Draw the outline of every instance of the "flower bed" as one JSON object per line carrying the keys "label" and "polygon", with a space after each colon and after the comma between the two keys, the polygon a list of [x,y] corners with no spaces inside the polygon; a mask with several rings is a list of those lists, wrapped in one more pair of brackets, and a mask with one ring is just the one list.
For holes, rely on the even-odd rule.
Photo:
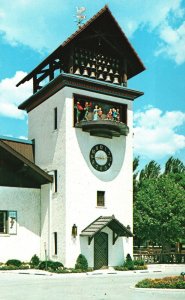
{"label": "flower bed", "polygon": [[143,265],[145,266],[134,266],[130,268],[125,266],[115,266],[114,269],[118,271],[122,271],[137,270],[147,270],[148,269],[147,265]]}
{"label": "flower bed", "polygon": [[135,287],[140,288],[152,288],[169,289],[185,289],[185,281],[183,280],[183,276],[169,276],[171,277],[166,277],[158,279],[145,279],[139,282],[135,285]]}

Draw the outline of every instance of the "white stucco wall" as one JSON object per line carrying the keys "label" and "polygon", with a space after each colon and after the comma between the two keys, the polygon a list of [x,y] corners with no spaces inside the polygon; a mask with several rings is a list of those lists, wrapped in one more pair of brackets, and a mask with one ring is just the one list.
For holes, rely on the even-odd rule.
{"label": "white stucco wall", "polygon": [[9,259],[18,259],[22,261],[30,261],[31,257],[35,254],[40,255],[40,189],[22,188],[0,187],[0,210],[17,211],[17,235],[0,234],[0,262],[5,262]]}
{"label": "white stucco wall", "polygon": [[[110,216],[114,214],[117,219],[126,226],[130,225],[132,229],[132,105],[131,101],[121,99],[93,93],[82,92],[94,99],[97,98],[113,102],[124,103],[128,105],[128,124],[130,131],[127,137],[123,136],[110,139],[106,138],[91,136],[86,132],[84,132],[80,129],[73,128],[73,109],[72,92],[77,93],[77,90],[68,90],[66,105],[66,159],[67,163],[66,174],[66,197],[67,201],[66,212],[66,251],[69,255],[66,258],[66,264],[72,266],[72,261],[75,262],[76,258],[80,252],[80,236],[76,237],[76,242],[72,239],[70,234],[71,228],[74,223],[78,226],[78,233],[100,216]],[[89,158],[90,151],[93,146],[101,143],[105,145],[111,150],[113,157],[113,162],[111,168],[105,172],[100,172],[94,169],[91,164]],[[112,247],[112,231],[109,240],[109,265],[114,265],[123,263],[123,259],[129,252],[132,256],[132,242],[125,244],[125,238],[119,238]],[[96,206],[97,191],[105,191],[105,207],[101,208]],[[89,246],[83,251],[86,256],[89,248]],[[91,248],[94,248],[92,243]]]}
{"label": "white stucco wall", "polygon": [[[42,257],[45,258],[45,251],[43,248],[45,243],[47,250],[47,254],[51,260],[59,260],[65,264],[66,245],[65,238],[65,216],[66,218],[65,207],[66,203],[65,198],[65,180],[66,152],[66,131],[65,125],[66,121],[65,104],[65,91],[63,90],[56,94],[29,113],[28,117],[29,121],[29,139],[35,139],[36,153],[35,162],[46,171],[53,175],[53,170],[57,170],[58,176],[58,191],[54,193],[54,183],[50,195],[51,197],[45,201],[44,190],[41,191],[42,196],[41,207],[42,222],[43,226],[42,232],[41,245]],[[58,129],[54,131],[54,108],[57,107],[58,113]],[[58,254],[54,255],[54,232],[57,232],[58,246]]]}
{"label": "white stucco wall", "polygon": [[[77,257],[81,252],[88,257],[89,265],[93,267],[93,242],[85,249],[86,242],[79,235],[82,230],[99,216],[109,216],[114,214],[117,219],[126,226],[130,225],[132,230],[132,136],[132,102],[127,100],[76,89],[65,87],[29,113],[29,139],[35,139],[36,145],[36,162],[39,166],[48,171],[58,170],[58,193],[53,193],[50,208],[50,242],[50,257],[54,259],[60,260],[67,266],[74,266]],[[128,124],[130,131],[127,137],[123,136],[110,139],[92,136],[88,133],[73,127],[73,93],[79,94],[107,101],[123,103],[128,105]],[[113,155],[113,162],[111,168],[105,172],[97,172],[91,165],[89,158],[89,152],[93,146],[100,143],[106,145],[111,151]],[[132,239],[126,240],[126,238],[119,238],[114,245],[114,255],[111,250],[113,246],[109,245],[110,251],[109,265],[115,265],[123,259],[129,252],[132,256]],[[105,208],[96,207],[96,196],[98,191],[105,191]],[[58,232],[58,252],[57,256],[52,256],[53,242],[53,232]],[[54,118],[53,110],[56,106],[58,110],[58,130],[53,130]],[[71,230],[74,223],[78,228],[78,235],[76,239],[71,238]],[[119,251],[121,246],[123,251]]]}

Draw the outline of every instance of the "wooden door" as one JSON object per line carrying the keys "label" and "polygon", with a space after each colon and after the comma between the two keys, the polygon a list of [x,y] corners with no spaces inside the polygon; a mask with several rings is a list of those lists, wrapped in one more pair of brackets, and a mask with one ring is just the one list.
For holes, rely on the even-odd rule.
{"label": "wooden door", "polygon": [[105,232],[101,232],[96,235],[95,234],[94,241],[94,269],[99,269],[103,266],[108,266],[108,234],[104,233]]}

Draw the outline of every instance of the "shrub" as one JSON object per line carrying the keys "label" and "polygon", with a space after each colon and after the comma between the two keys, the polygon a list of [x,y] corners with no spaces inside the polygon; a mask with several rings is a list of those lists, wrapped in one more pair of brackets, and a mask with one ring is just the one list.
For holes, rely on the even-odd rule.
{"label": "shrub", "polygon": [[87,271],[88,269],[88,263],[86,257],[84,255],[80,254],[77,259],[76,261],[75,268],[76,269],[84,271]]}
{"label": "shrub", "polygon": [[128,268],[123,266],[117,266],[113,268],[116,270],[119,271],[128,271]]}
{"label": "shrub", "polygon": [[137,266],[144,266],[145,265],[145,261],[143,260],[133,260],[134,265]]}
{"label": "shrub", "polygon": [[39,264],[38,268],[42,270],[46,270],[46,269],[51,271],[55,271],[59,269],[59,268],[63,268],[63,264],[61,262],[55,261],[57,262],[53,261],[43,261]]}
{"label": "shrub", "polygon": [[1,265],[0,268],[0,270],[15,270],[20,269],[18,267],[11,265]]}
{"label": "shrub", "polygon": [[147,270],[148,269],[147,265],[142,265],[144,266],[134,266],[134,270]]}
{"label": "shrub", "polygon": [[129,270],[134,270],[134,262],[133,262],[131,257],[129,253],[128,255],[127,253],[126,260],[123,265],[123,267],[127,268]]}
{"label": "shrub", "polygon": [[9,265],[14,266],[19,268],[21,265],[22,264],[20,260],[15,259],[11,259],[7,261],[6,264],[7,266],[11,266]]}
{"label": "shrub", "polygon": [[[126,271],[131,270],[131,269],[128,269],[128,267],[122,266],[115,266],[114,269],[118,271]],[[142,270],[146,270],[147,268],[147,266],[145,265],[143,266],[134,266],[134,269],[132,268],[132,270]]]}
{"label": "shrub", "polygon": [[126,259],[127,263],[129,261],[132,261],[131,255],[129,254],[127,254]]}
{"label": "shrub", "polygon": [[36,268],[39,266],[40,260],[39,258],[35,253],[34,257],[33,255],[30,261],[30,263],[31,267]]}
{"label": "shrub", "polygon": [[30,269],[30,263],[23,262],[19,268],[20,269],[27,270],[25,269]]}
{"label": "shrub", "polygon": [[121,271],[136,270],[145,270],[147,269],[147,265],[146,267],[144,260],[132,260],[131,256],[129,255],[131,254],[127,254],[125,262],[124,262],[123,266],[117,266],[116,265],[115,270]]}

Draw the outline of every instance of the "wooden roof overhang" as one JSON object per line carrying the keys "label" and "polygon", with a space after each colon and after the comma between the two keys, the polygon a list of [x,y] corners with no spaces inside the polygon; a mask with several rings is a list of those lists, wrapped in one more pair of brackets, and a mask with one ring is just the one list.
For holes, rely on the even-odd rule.
{"label": "wooden roof overhang", "polygon": [[7,137],[5,136],[0,136],[0,140],[2,140],[5,144],[9,145],[9,146],[32,162],[34,163],[34,145],[33,141],[20,139]]}
{"label": "wooden roof overhang", "polygon": [[81,89],[93,92],[94,93],[100,93],[111,96],[130,100],[132,101],[139,97],[143,95],[143,92],[138,91],[129,89],[122,86],[118,86],[111,83],[107,83],[84,77],[71,74],[62,73],[56,78],[50,82],[44,87],[21,104],[20,104],[18,108],[23,110],[30,111],[39,105],[47,99],[56,93],[61,89],[65,87],[72,87],[76,89]]}
{"label": "wooden roof overhang", "polygon": [[113,55],[122,60],[123,66],[124,69],[124,62],[127,61],[127,65],[126,69],[128,79],[136,75],[145,70],[145,67],[139,57],[110,11],[107,5],[103,8],[88,21],[83,25],[74,33],[41,63],[18,83],[17,86],[33,78],[35,81],[37,76],[37,75],[41,75],[39,81],[49,75],[51,81],[54,77],[53,70],[59,69],[65,72],[69,72],[69,62],[72,48],[73,50],[76,46],[80,47],[84,47],[84,44],[87,49],[92,49],[95,51],[97,47],[98,49],[101,42],[102,52],[106,55]]}
{"label": "wooden roof overhang", "polygon": [[91,242],[95,235],[102,231],[105,227],[109,227],[112,230],[113,234],[113,245],[114,245],[119,236],[133,237],[133,235],[130,230],[121,223],[113,216],[101,216],[89,225],[83,230],[82,231],[80,235],[88,237],[88,244],[90,245]]}
{"label": "wooden roof overhang", "polygon": [[53,182],[53,177],[49,175],[25,157],[16,151],[11,147],[7,144],[0,140],[0,186],[26,187],[35,188],[40,188],[41,185]]}

